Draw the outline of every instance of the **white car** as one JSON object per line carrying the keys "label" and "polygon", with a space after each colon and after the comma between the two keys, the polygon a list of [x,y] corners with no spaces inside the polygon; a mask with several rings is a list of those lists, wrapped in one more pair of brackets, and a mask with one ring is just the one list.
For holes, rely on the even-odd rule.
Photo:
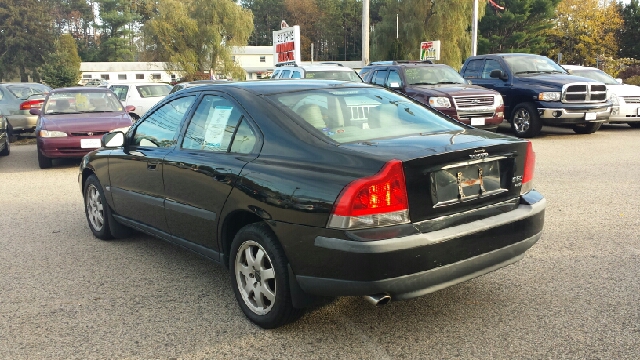
{"label": "white car", "polygon": [[135,110],[131,111],[129,114],[134,121],[139,119],[148,110],[170,93],[172,86],[165,83],[141,82],[139,83],[129,83],[113,84],[109,86],[109,89],[114,92],[123,104],[125,106],[131,105],[135,107]]}
{"label": "white car", "polygon": [[609,99],[614,105],[608,123],[625,123],[634,128],[640,128],[640,87],[634,85],[622,84],[620,79],[615,79],[604,72],[596,68],[571,65],[562,65],[570,74],[596,80],[605,83],[609,95]]}
{"label": "white car", "polygon": [[362,82],[362,80],[355,70],[337,63],[323,63],[312,65],[298,65],[294,63],[282,63],[275,66],[277,67],[271,76],[272,79],[297,79],[301,78],[329,80],[337,80],[357,82]]}

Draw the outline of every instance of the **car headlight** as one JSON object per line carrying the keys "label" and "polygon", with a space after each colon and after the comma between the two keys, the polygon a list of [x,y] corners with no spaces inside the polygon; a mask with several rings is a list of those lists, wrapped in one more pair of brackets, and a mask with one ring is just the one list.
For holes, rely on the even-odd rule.
{"label": "car headlight", "polygon": [[545,101],[560,101],[561,97],[561,93],[559,92],[540,92],[538,96],[538,100]]}
{"label": "car headlight", "polygon": [[620,101],[618,97],[615,93],[609,93],[607,97],[608,100],[614,105],[620,105]]}
{"label": "car headlight", "polygon": [[503,99],[501,95],[495,95],[495,104],[498,106],[503,106],[504,104],[504,103]]}
{"label": "car headlight", "polygon": [[67,133],[59,131],[54,131],[44,130],[44,129],[39,132],[40,137],[66,137],[67,135]]}
{"label": "car headlight", "polygon": [[451,104],[449,99],[445,97],[431,97],[430,96],[429,101],[430,106],[434,107],[443,108],[447,108],[451,107]]}

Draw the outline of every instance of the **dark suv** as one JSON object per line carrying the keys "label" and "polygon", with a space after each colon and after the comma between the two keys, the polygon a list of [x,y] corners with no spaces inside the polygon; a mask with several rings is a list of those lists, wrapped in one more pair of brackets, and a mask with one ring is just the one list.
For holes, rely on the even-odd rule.
{"label": "dark suv", "polygon": [[543,124],[553,125],[570,124],[576,133],[587,134],[596,132],[604,121],[608,121],[613,104],[608,101],[606,84],[591,79],[570,75],[561,67],[547,57],[532,54],[516,53],[508,54],[491,54],[468,57],[460,72],[464,78],[478,85],[495,90],[502,94],[505,102],[505,114],[516,135],[520,137],[533,137],[539,134]]}
{"label": "dark suv", "polygon": [[381,61],[374,62],[363,68],[360,74],[365,82],[378,85],[398,91],[426,105],[430,106],[447,115],[468,125],[487,130],[495,131],[500,123],[504,120],[504,107],[501,95],[497,92],[478,86],[469,84],[452,68],[443,64],[433,64],[429,61],[425,62],[407,61]]}

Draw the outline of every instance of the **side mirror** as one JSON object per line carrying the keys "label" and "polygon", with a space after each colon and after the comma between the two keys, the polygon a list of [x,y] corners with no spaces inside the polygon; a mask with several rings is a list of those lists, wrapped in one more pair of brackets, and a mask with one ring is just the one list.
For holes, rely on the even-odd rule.
{"label": "side mirror", "polygon": [[129,105],[125,106],[125,112],[129,113],[130,112],[135,111],[136,107],[132,105]]}
{"label": "side mirror", "polygon": [[107,133],[102,136],[101,141],[101,145],[102,147],[111,148],[122,147],[124,144],[125,137],[124,133],[120,132],[121,131],[117,131],[115,132]]}
{"label": "side mirror", "polygon": [[497,78],[502,80],[506,80],[507,79],[507,75],[501,70],[497,69],[490,71],[490,78]]}
{"label": "side mirror", "polygon": [[394,89],[399,89],[401,88],[400,83],[396,82],[393,82],[389,83],[389,88]]}
{"label": "side mirror", "polygon": [[40,115],[41,113],[41,109],[31,108],[29,111],[30,114],[33,115]]}
{"label": "side mirror", "polygon": [[619,78],[614,79],[620,84],[624,84],[623,79]]}

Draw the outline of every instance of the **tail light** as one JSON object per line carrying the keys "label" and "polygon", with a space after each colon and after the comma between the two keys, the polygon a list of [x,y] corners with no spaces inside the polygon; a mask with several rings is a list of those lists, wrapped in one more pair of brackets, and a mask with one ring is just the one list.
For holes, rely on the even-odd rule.
{"label": "tail light", "polygon": [[45,100],[27,100],[29,101],[22,102],[20,105],[20,110],[27,110],[27,111],[33,108],[35,108],[40,109],[44,101]]}
{"label": "tail light", "polygon": [[522,181],[521,194],[524,194],[528,192],[533,189],[533,178],[535,167],[535,153],[533,149],[532,143],[529,141],[527,146],[527,150],[525,156],[525,161],[524,172]]}
{"label": "tail light", "polygon": [[343,189],[335,204],[327,226],[331,228],[346,229],[354,229],[395,225],[409,222],[408,209],[408,199],[402,162],[398,160],[393,160],[386,163],[378,173],[372,176],[359,179],[352,182]]}

